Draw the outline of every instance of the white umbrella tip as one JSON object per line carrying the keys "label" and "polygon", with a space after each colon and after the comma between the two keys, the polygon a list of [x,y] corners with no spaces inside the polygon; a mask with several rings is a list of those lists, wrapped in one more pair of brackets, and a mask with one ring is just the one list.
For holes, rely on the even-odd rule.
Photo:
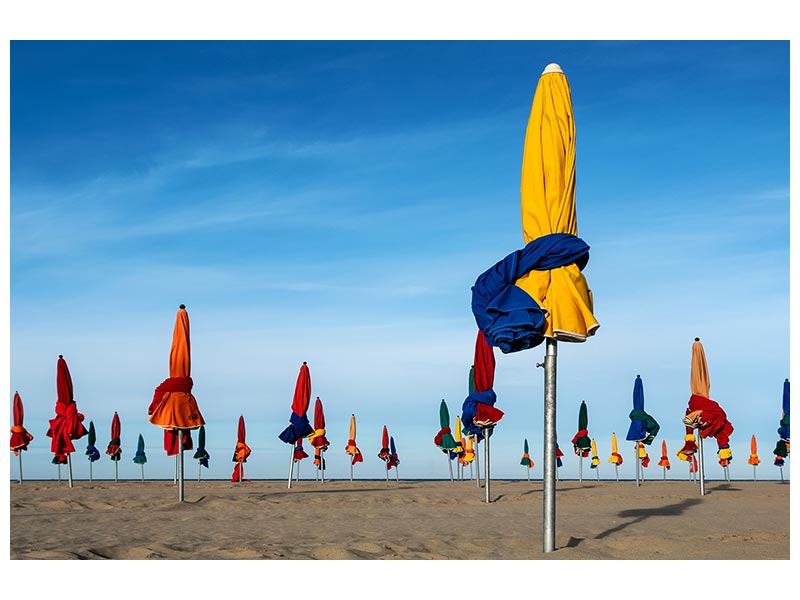
{"label": "white umbrella tip", "polygon": [[542,75],[549,73],[564,73],[560,65],[556,63],[549,63],[545,68],[542,73]]}

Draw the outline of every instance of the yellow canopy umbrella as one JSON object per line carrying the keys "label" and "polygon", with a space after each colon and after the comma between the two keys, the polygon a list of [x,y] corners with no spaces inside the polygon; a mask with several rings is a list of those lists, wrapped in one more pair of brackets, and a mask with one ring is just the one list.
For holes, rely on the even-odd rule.
{"label": "yellow canopy umbrella", "polygon": [[591,454],[592,452],[590,468],[596,469],[597,480],[599,481],[599,467],[600,461],[597,450],[596,443],[595,439],[591,439]]}
{"label": "yellow canopy umbrella", "polygon": [[623,457],[619,454],[617,441],[616,434],[612,432],[612,436],[611,447],[612,445],[611,455],[608,461],[609,462],[615,465],[616,480],[619,481],[619,475],[618,471],[619,465],[623,464]]}

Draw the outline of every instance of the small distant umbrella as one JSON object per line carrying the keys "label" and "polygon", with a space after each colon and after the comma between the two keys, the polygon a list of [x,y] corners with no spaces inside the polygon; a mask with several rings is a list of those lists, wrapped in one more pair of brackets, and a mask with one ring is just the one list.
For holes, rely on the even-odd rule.
{"label": "small distant umbrella", "polygon": [[615,468],[616,480],[619,481],[619,467],[623,462],[623,457],[619,454],[617,441],[616,434],[612,432],[612,438],[611,447],[612,445],[611,455],[608,462],[614,464]]}
{"label": "small distant umbrella", "polygon": [[476,459],[476,455],[474,447],[474,440],[475,436],[471,435],[468,435],[463,442],[465,445],[465,449],[464,456],[462,459],[464,465],[470,465],[470,478],[474,477],[473,476],[472,464]]}
{"label": "small distant umbrella", "polygon": [[[633,408],[629,415],[631,422],[628,432],[626,436],[626,440],[634,442],[636,460],[636,483],[639,484],[640,474],[644,475],[639,460],[643,451],[639,449],[642,444],[650,445],[655,438],[660,428],[659,424],[650,415],[644,411],[644,392],[643,383],[640,375],[637,375],[634,383],[633,394]],[[647,456],[646,449],[643,454]]]}
{"label": "small distant umbrella", "polygon": [[574,452],[579,458],[579,481],[582,481],[582,459],[588,457],[591,449],[591,440],[588,435],[588,411],[585,401],[582,401],[579,408],[578,421],[578,430],[572,441]]}
{"label": "small distant umbrella", "polygon": [[308,419],[307,414],[311,393],[311,383],[309,369],[306,362],[303,362],[298,375],[292,402],[292,412],[289,419],[290,423],[288,427],[281,432],[278,437],[285,443],[293,445],[290,455],[290,462],[288,484],[289,489],[291,485],[294,463],[308,456],[302,449],[302,439],[310,435],[314,431]]}
{"label": "small distant umbrella", "polygon": [[92,421],[90,421],[88,433],[87,445],[85,454],[87,455],[89,462],[89,481],[93,482],[92,471],[93,462],[101,458],[99,451],[95,446],[96,440],[96,432]]}
{"label": "small distant umbrella", "polygon": [[754,434],[751,438],[751,451],[747,463],[753,466],[753,478],[756,482],[756,465],[760,464],[760,460],[757,454],[757,443]]}
{"label": "small distant umbrella", "polygon": [[462,430],[460,418],[457,416],[455,420],[455,434],[454,436],[455,444],[454,448],[449,451],[449,458],[456,461],[457,469],[457,477],[460,481],[462,477],[460,468],[461,464],[461,459],[464,454],[464,446],[462,438]]}
{"label": "small distant umbrella", "polygon": [[144,465],[147,461],[145,450],[145,445],[143,437],[141,434],[139,434],[137,444],[137,449],[133,458],[133,463],[141,465],[141,480],[144,481]]}
{"label": "small distant umbrella", "polygon": [[596,443],[595,439],[591,439],[591,452],[592,452],[590,468],[596,469],[596,474],[598,482],[599,480],[599,469],[600,459],[597,452]]}
{"label": "small distant umbrella", "polygon": [[387,427],[384,425],[382,432],[381,444],[381,448],[377,456],[387,464],[386,469],[386,479],[388,482],[388,472],[389,468],[388,463],[391,458],[391,453],[389,445],[389,436]]}
{"label": "small distant umbrella", "polygon": [[454,481],[452,469],[452,464],[449,458],[449,451],[456,447],[456,442],[452,435],[449,422],[450,420],[448,407],[444,399],[442,399],[439,407],[440,429],[434,438],[434,443],[448,458],[448,463],[450,474],[450,481]]}
{"label": "small distant umbrella", "polygon": [[663,467],[663,479],[666,479],[666,471],[670,470],[670,463],[668,457],[666,441],[662,439],[661,453],[661,457],[658,466]]}
{"label": "small distant umbrella", "polygon": [[237,441],[232,461],[236,463],[232,476],[231,482],[240,482],[245,481],[243,465],[251,454],[251,450],[246,443],[246,434],[244,417],[240,414],[237,430]]}
{"label": "small distant umbrella", "polygon": [[524,438],[524,448],[522,457],[520,463],[522,466],[526,467],[526,473],[528,481],[530,481],[530,469],[534,467],[534,462],[530,459],[528,440]]}
{"label": "small distant umbrella", "polygon": [[349,435],[348,443],[345,448],[345,453],[349,456],[351,456],[350,469],[350,480],[353,481],[353,466],[359,462],[363,462],[362,454],[356,444],[356,420],[353,413],[350,420]]}
{"label": "small distant umbrella", "polygon": [[309,442],[315,449],[315,455],[314,462],[321,476],[321,482],[324,483],[325,463],[324,454],[327,450],[329,446],[329,442],[326,437],[325,418],[323,407],[321,400],[318,396],[315,401],[314,418],[314,431],[309,437]]}
{"label": "small distant umbrella", "polygon": [[209,468],[208,459],[209,461],[210,456],[205,448],[206,442],[205,428],[204,425],[200,427],[198,435],[198,443],[197,448],[193,456],[194,459],[198,460],[198,482],[201,478],[201,467]]}
{"label": "small distant umbrella", "polygon": [[564,456],[563,452],[560,449],[557,442],[555,444],[555,449],[556,471],[556,480],[558,480],[558,471],[557,469],[562,467],[563,465],[562,457]]}
{"label": "small distant umbrella", "polygon": [[24,426],[24,408],[19,393],[16,391],[13,400],[13,425],[11,429],[10,448],[19,459],[19,483],[23,484],[22,457],[22,451],[27,450],[29,443],[33,440],[33,436],[28,432]]}
{"label": "small distant umbrella", "polygon": [[399,471],[398,466],[400,461],[396,449],[394,439],[391,435],[389,442],[390,453],[389,458],[386,465],[387,471],[387,478],[388,476],[388,469],[389,471],[393,466],[395,469],[396,480],[399,481]]}
{"label": "small distant umbrella", "polygon": [[178,486],[178,502],[184,502],[184,478],[183,459],[184,451],[192,448],[190,430],[199,428],[205,423],[195,398],[192,394],[193,382],[191,375],[190,324],[185,305],[181,304],[176,314],[169,357],[169,377],[155,389],[153,398],[148,408],[149,422],[164,429],[164,447],[168,456],[176,455],[176,482]]}
{"label": "small distant umbrella", "polygon": [[[641,463],[643,469],[649,466],[650,459],[646,449],[646,447],[643,443],[639,442],[638,445],[638,458]],[[642,469],[642,479],[644,479],[644,472]]]}
{"label": "small distant umbrella", "polygon": [[774,465],[780,467],[781,481],[784,481],[783,472],[783,467],[790,451],[790,386],[788,378],[784,382],[783,388],[782,407],[782,417],[780,421],[780,426],[778,430],[778,434],[780,438],[773,453],[775,456]]}
{"label": "small distant umbrella", "polygon": [[121,423],[117,412],[115,412],[111,424],[111,440],[108,445],[105,453],[110,456],[115,465],[115,482],[118,482],[118,465],[122,453],[120,437],[121,435]]}
{"label": "small distant umbrella", "polygon": [[88,431],[83,424],[84,415],[77,411],[77,405],[74,400],[72,379],[67,364],[62,355],[59,355],[57,363],[57,399],[55,407],[56,417],[49,421],[49,428],[46,435],[51,438],[51,451],[54,455],[53,464],[67,464],[69,487],[73,487],[71,463],[70,455],[75,449],[72,441],[87,435]]}

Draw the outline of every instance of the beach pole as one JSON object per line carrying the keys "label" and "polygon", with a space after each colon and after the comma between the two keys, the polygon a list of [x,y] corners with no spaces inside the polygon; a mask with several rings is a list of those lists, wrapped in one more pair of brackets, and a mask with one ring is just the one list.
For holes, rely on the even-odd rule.
{"label": "beach pole", "polygon": [[141,464],[141,481],[144,482],[144,466],[145,465]]}
{"label": "beach pole", "polygon": [[779,468],[780,472],[781,480],[782,484],[784,482],[783,469],[781,465]]}
{"label": "beach pole", "polygon": [[635,447],[634,453],[635,475],[635,483],[637,487],[640,486],[640,472],[639,465],[638,446],[638,442],[635,442],[634,449]]}
{"label": "beach pole", "polygon": [[485,433],[485,470],[485,499],[486,503],[490,503],[490,464],[489,435],[491,431],[491,427],[486,429],[484,429]]}
{"label": "beach pole", "polygon": [[582,471],[583,457],[579,455],[579,468],[578,472],[579,478],[579,483],[583,484],[582,483]]}
{"label": "beach pole", "polygon": [[198,482],[202,481],[201,480],[201,469],[202,465],[199,459],[198,461]]}
{"label": "beach pole", "polygon": [[89,480],[91,484],[93,480],[92,475],[93,461],[90,461],[89,464],[90,469],[89,470]]}
{"label": "beach pole", "polygon": [[755,483],[756,479],[756,465],[753,465],[753,480]]}
{"label": "beach pole", "polygon": [[476,477],[475,475],[476,485],[479,490],[481,486],[480,480],[481,481],[480,475],[479,460],[479,452],[478,447],[479,441],[477,435],[475,437],[474,449],[475,451],[474,455],[475,457],[474,461],[475,463],[475,471]]}
{"label": "beach pole", "polygon": [[119,462],[118,461],[114,461],[115,467],[115,483],[118,483],[118,466]]}
{"label": "beach pole", "polygon": [[618,464],[615,463],[615,467],[616,481],[619,482],[619,468]]}
{"label": "beach pole", "polygon": [[546,352],[543,365],[544,369],[544,437],[543,460],[544,469],[543,478],[543,551],[547,553],[555,550],[555,526],[556,510],[555,483],[557,479],[556,449],[556,384],[557,362],[557,343],[555,339],[547,337],[546,342]]}
{"label": "beach pole", "polygon": [[598,483],[600,481],[599,472],[599,464],[596,468],[596,473]]}
{"label": "beach pole", "polygon": [[399,483],[399,469],[396,465],[395,468],[396,481]]}
{"label": "beach pole", "polygon": [[60,463],[56,466],[58,466],[58,481],[60,484],[61,480],[61,463]]}
{"label": "beach pole", "polygon": [[22,463],[22,451],[20,451],[18,455],[19,473],[19,484],[23,484]]}
{"label": "beach pole", "polygon": [[294,444],[292,444],[290,450],[290,461],[288,481],[288,489],[291,489],[293,472],[294,460],[293,456],[294,450]]}
{"label": "beach pole", "polygon": [[297,467],[295,481],[298,482],[299,482],[300,473],[299,475],[299,473],[301,461],[299,459],[297,462]]}
{"label": "beach pole", "polygon": [[353,479],[353,465],[352,460],[351,458],[350,471],[350,480],[352,483]]}
{"label": "beach pole", "polygon": [[705,495],[704,474],[704,468],[703,445],[702,438],[699,432],[699,427],[697,431],[698,458],[698,469],[700,488],[700,496]]}
{"label": "beach pole", "polygon": [[450,482],[453,482],[454,480],[452,466],[452,462],[449,457],[449,453],[448,450],[444,450],[444,454],[448,463],[449,470]]}
{"label": "beach pole", "polygon": [[184,502],[184,476],[183,469],[184,465],[183,460],[184,449],[183,436],[183,430],[178,429],[178,454],[177,458],[178,472],[178,502]]}
{"label": "beach pole", "polygon": [[386,481],[388,484],[389,478],[389,467],[387,462],[386,469]]}
{"label": "beach pole", "polygon": [[69,453],[68,452],[67,457],[68,477],[69,487],[72,488],[73,486],[72,472],[71,461],[71,454]]}
{"label": "beach pole", "polygon": [[320,452],[321,470],[321,483],[323,483],[324,485],[325,477],[324,478],[325,471],[324,450],[323,448]]}
{"label": "beach pole", "polygon": [[178,479],[178,463],[179,459],[178,455],[176,455],[175,459],[174,478],[173,484],[177,485]]}
{"label": "beach pole", "polygon": [[527,468],[526,469],[527,481],[530,482],[530,468],[525,467]]}
{"label": "beach pole", "polygon": [[667,471],[666,467],[662,467],[663,473],[663,480],[666,480],[666,471]]}

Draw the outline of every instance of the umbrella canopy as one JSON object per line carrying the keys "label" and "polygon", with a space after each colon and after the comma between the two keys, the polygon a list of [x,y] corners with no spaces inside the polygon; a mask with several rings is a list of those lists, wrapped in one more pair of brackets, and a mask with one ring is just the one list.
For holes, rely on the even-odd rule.
{"label": "umbrella canopy", "polygon": [[588,435],[588,411],[585,401],[582,401],[579,408],[578,423],[578,430],[572,441],[575,454],[581,457],[588,457],[591,449],[591,441]]}
{"label": "umbrella canopy", "polygon": [[178,454],[178,431],[182,431],[183,450],[192,449],[190,430],[199,428],[205,423],[195,399],[191,392],[193,385],[191,374],[190,325],[185,305],[181,304],[176,314],[169,360],[169,377],[156,388],[148,412],[150,422],[164,429],[164,447],[168,455]]}
{"label": "umbrella canopy", "polygon": [[143,437],[141,434],[139,434],[137,444],[137,448],[135,454],[133,458],[133,462],[137,464],[146,464],[147,460],[145,452],[145,445]]}
{"label": "umbrella canopy", "polygon": [[692,356],[690,382],[692,394],[690,398],[687,413],[683,420],[684,424],[688,427],[697,428],[701,438],[713,437],[717,440],[719,462],[721,466],[726,467],[732,460],[732,455],[729,443],[730,436],[734,430],[732,425],[728,420],[725,412],[718,403],[709,398],[710,383],[706,358],[701,342],[696,338],[692,346]]}
{"label": "umbrella canopy", "polygon": [[232,460],[236,463],[232,476],[232,481],[240,481],[242,476],[241,473],[241,463],[247,462],[247,459],[251,453],[251,450],[246,443],[246,435],[245,422],[242,415],[240,415],[237,430],[237,441]]}
{"label": "umbrella canopy", "polygon": [[387,470],[388,470],[399,465],[399,460],[394,441],[393,437],[390,437],[389,444],[389,457],[386,462],[386,466]]}
{"label": "umbrella canopy", "polygon": [[110,456],[111,460],[115,461],[119,461],[122,453],[120,437],[121,433],[121,423],[117,412],[115,412],[111,424],[111,439],[106,450],[106,454]]}
{"label": "umbrella canopy", "polygon": [[462,428],[460,418],[457,416],[455,420],[455,432],[454,439],[455,445],[449,452],[449,458],[452,460],[461,458],[464,454],[464,446],[462,438]]}
{"label": "umbrella canopy", "polygon": [[661,458],[657,466],[667,468],[665,469],[670,470],[670,463],[668,458],[666,441],[662,439],[661,454]]}
{"label": "umbrella canopy", "polygon": [[563,466],[563,462],[561,458],[562,457],[564,456],[557,443],[556,444],[556,453],[555,451],[557,467],[561,467]]}
{"label": "umbrella canopy", "polygon": [[440,427],[441,428],[434,438],[434,444],[445,452],[446,452],[452,449],[456,446],[456,442],[451,432],[449,423],[450,419],[448,407],[444,399],[442,399],[440,405],[439,411]]}
{"label": "umbrella canopy", "polygon": [[356,445],[356,420],[354,414],[351,415],[349,430],[349,437],[348,442],[345,448],[345,453],[351,457],[351,464],[353,465],[359,462],[363,462],[363,458],[361,452]]}
{"label": "umbrella canopy", "polygon": [[650,459],[645,446],[642,442],[637,442],[638,448],[638,456],[641,462],[642,467],[647,468],[649,465]]}
{"label": "umbrella canopy", "polygon": [[462,464],[468,464],[474,461],[475,459],[474,440],[475,436],[469,435],[461,442],[465,449],[464,454],[462,458]]}
{"label": "umbrella canopy", "polygon": [[321,400],[318,396],[315,401],[314,418],[314,430],[308,438],[311,445],[315,447],[315,453],[314,464],[323,469],[323,464],[322,451],[326,451],[329,446],[329,442],[325,435],[326,434],[325,423],[325,417]]}
{"label": "umbrella canopy", "polygon": [[390,460],[389,436],[387,427],[384,425],[382,432],[381,444],[381,448],[378,454],[379,458],[387,462]]}
{"label": "umbrella canopy", "polygon": [[22,402],[19,393],[16,391],[13,400],[13,425],[11,429],[10,448],[17,456],[22,450],[27,450],[29,443],[33,440],[33,436],[28,432],[24,426],[24,411]]}
{"label": "umbrella canopy", "polygon": [[622,456],[618,453],[618,445],[616,435],[615,433],[612,433],[612,438],[611,445],[612,449],[611,451],[611,455],[608,461],[609,462],[618,466],[622,464],[623,460]]}
{"label": "umbrella canopy", "polygon": [[600,462],[596,446],[596,442],[594,438],[591,441],[591,454],[592,452],[590,468],[596,468],[599,466]]}
{"label": "umbrella canopy", "polygon": [[520,464],[529,468],[529,469],[533,467],[535,463],[531,459],[529,455],[529,449],[528,440],[524,438],[524,447],[523,454],[521,459]]}
{"label": "umbrella canopy", "polygon": [[751,438],[751,451],[747,463],[754,466],[760,464],[760,460],[757,454],[757,443],[754,434]]}
{"label": "umbrella canopy", "polygon": [[633,396],[633,409],[629,415],[631,423],[625,440],[641,442],[650,445],[655,438],[660,428],[659,424],[650,415],[644,411],[644,396],[643,383],[640,375],[637,375],[634,383]]}
{"label": "umbrella canopy", "polygon": [[472,308],[476,321],[492,346],[497,346],[506,354],[539,345],[546,336],[566,341],[579,342],[594,334],[599,325],[593,315],[592,295],[582,271],[589,259],[589,246],[578,237],[575,194],[575,128],[569,84],[560,67],[552,63],[546,67],[537,85],[526,131],[520,188],[522,225],[525,247],[509,255],[480,276],[473,287]]}
{"label": "umbrella canopy", "polygon": [[292,412],[289,421],[289,426],[280,433],[278,437],[284,442],[288,444],[294,444],[296,449],[299,444],[301,453],[305,454],[302,450],[302,438],[309,436],[314,431],[307,417],[307,413],[310,401],[311,391],[311,386],[310,373],[306,362],[303,362],[298,375],[291,407]]}
{"label": "umbrella canopy", "polygon": [[483,331],[479,330],[476,339],[473,365],[471,373],[472,390],[463,403],[461,416],[464,431],[471,434],[484,435],[485,428],[491,430],[503,417],[505,413],[494,406],[497,399],[493,386],[496,363],[493,351]]}
{"label": "umbrella canopy", "polygon": [[780,438],[773,453],[775,457],[774,465],[781,467],[785,464],[785,458],[789,455],[790,447],[790,391],[789,380],[786,379],[783,386],[782,409],[782,417],[780,421],[780,426],[778,430],[778,434]]}
{"label": "umbrella canopy", "polygon": [[206,440],[205,430],[204,425],[199,428],[198,437],[198,443],[196,451],[193,456],[194,459],[198,460],[201,466],[208,468],[209,466],[208,461],[210,457],[205,448]]}
{"label": "umbrella canopy", "polygon": [[96,439],[96,434],[94,426],[92,421],[90,421],[88,433],[86,452],[85,452],[90,462],[94,462],[100,458],[99,450],[95,447]]}
{"label": "umbrella canopy", "polygon": [[67,464],[67,455],[75,451],[72,441],[87,435],[88,431],[83,424],[84,415],[77,411],[77,405],[74,400],[72,379],[67,364],[62,355],[59,355],[57,363],[57,375],[56,379],[57,399],[55,406],[56,418],[49,420],[49,428],[46,435],[51,438],[51,452],[55,455],[53,462],[57,464]]}

